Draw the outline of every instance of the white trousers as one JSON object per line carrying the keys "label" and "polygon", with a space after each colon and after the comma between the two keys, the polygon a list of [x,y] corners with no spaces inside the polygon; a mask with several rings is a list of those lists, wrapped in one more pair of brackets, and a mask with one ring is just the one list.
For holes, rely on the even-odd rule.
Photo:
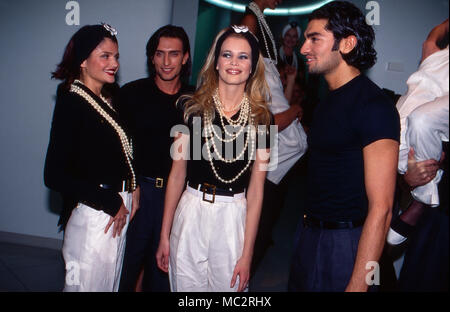
{"label": "white trousers", "polygon": [[[301,124],[296,118],[289,126],[275,136],[275,140],[274,145],[271,149],[270,162],[268,168],[267,179],[273,183],[278,184],[289,170],[307,150],[307,137]],[[279,73],[276,67],[269,58],[264,58],[265,68],[265,78],[270,90],[271,98],[271,102],[269,102],[269,109],[273,114],[277,114],[287,110],[290,106],[285,96]]]}
{"label": "white trousers", "polygon": [[[126,234],[128,223],[124,226],[120,236],[112,237],[113,224],[106,235],[104,231],[111,217],[102,211],[96,210],[83,204],[79,203],[72,213],[65,230],[63,247],[62,251],[66,266],[66,277],[64,291],[69,292],[116,292],[119,286],[123,257],[125,248]],[[132,194],[125,192],[121,192],[120,194],[127,209],[131,212]]]}
{"label": "white trousers", "polygon": [[[401,138],[398,169],[402,175],[407,171],[408,154],[410,147],[414,148],[416,161],[421,161],[429,159],[439,160],[442,152],[442,141],[449,141],[449,51],[448,47],[431,55],[424,60],[417,71],[410,76],[407,82],[409,91],[398,100],[397,107],[400,115],[401,127]],[[439,206],[438,184],[442,176],[442,170],[438,170],[436,177],[430,182],[425,185],[415,188],[411,193],[414,199],[421,202],[434,207]]]}
{"label": "white trousers", "polygon": [[236,292],[239,285],[239,277],[236,282],[235,287],[230,288],[231,281],[235,266],[243,251],[246,214],[246,199],[244,194],[235,198],[229,197],[230,202],[221,202],[217,200],[213,203],[202,200],[201,192],[188,187],[182,195],[175,213],[170,238],[170,248],[169,275],[171,291],[176,292]]}

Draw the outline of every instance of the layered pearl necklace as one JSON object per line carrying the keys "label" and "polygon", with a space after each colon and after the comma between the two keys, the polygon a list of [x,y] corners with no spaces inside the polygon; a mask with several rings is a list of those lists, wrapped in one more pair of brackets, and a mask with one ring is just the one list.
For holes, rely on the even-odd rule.
{"label": "layered pearl necklace", "polygon": [[[249,116],[248,111],[249,113],[249,102],[245,93],[241,102],[230,110],[225,110],[221,102],[217,89],[213,97],[214,102],[220,117],[221,124],[226,134],[232,138],[230,139],[222,139],[222,136],[219,136],[214,132],[219,139],[223,142],[231,142],[240,135],[243,131],[245,127],[244,127],[247,123]],[[238,119],[235,121],[227,117],[224,112],[232,112],[238,109],[240,107],[240,113]],[[227,128],[224,123],[224,118],[227,120],[228,124],[234,127],[240,127],[237,133],[232,133],[228,132]]]}
{"label": "layered pearl necklace", "polygon": [[[209,162],[212,170],[216,178],[223,183],[230,184],[236,181],[249,167],[252,161],[254,155],[256,142],[256,136],[254,128],[254,120],[251,114],[251,108],[246,94],[245,93],[242,102],[236,107],[240,107],[240,113],[238,119],[235,121],[225,115],[223,107],[218,94],[218,90],[216,90],[213,100],[219,114],[222,126],[227,136],[232,137],[229,139],[223,139],[222,134],[217,134],[212,123],[213,119],[211,114],[205,111],[204,118],[206,141],[206,146]],[[250,154],[247,162],[243,169],[234,177],[228,180],[221,177],[218,173],[213,162],[213,157],[211,153],[211,147],[213,148],[213,152],[219,159],[221,161],[229,164],[238,161],[244,154],[248,148],[250,141]],[[235,158],[227,159],[221,155],[221,150],[220,152],[215,143],[215,138],[219,139],[221,142],[230,143],[236,140],[245,129],[248,129],[248,133],[242,151]],[[223,121],[224,117],[232,127],[240,127],[236,133],[231,133],[227,130]]]}
{"label": "layered pearl necklace", "polygon": [[[77,94],[87,101],[91,105],[114,129],[118,135],[120,139],[123,151],[129,167],[132,174],[132,190],[136,189],[136,179],[134,170],[131,161],[133,158],[133,149],[132,145],[125,132],[122,128],[97,102],[92,96],[76,84],[85,85],[79,80],[75,80],[71,86],[70,91]],[[101,94],[100,96],[101,100],[109,107],[114,110],[105,98]]]}
{"label": "layered pearl necklace", "polygon": [[275,42],[274,37],[266,20],[263,13],[255,2],[251,2],[248,7],[255,15],[257,18],[260,30],[261,33],[263,38],[266,50],[268,57],[272,60],[270,51],[265,34],[266,32],[271,41],[273,49],[272,54],[274,57],[274,63],[276,66],[278,59],[278,57]]}

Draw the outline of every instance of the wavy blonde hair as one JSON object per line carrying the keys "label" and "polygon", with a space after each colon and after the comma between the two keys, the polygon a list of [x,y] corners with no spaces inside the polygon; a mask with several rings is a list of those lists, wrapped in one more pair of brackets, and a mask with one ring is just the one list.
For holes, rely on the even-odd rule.
{"label": "wavy blonde hair", "polygon": [[[213,96],[218,86],[219,80],[218,73],[215,67],[215,52],[218,39],[224,34],[228,28],[218,33],[209,52],[206,60],[200,72],[197,82],[197,91],[192,95],[187,95],[183,96],[178,100],[184,102],[184,118],[186,122],[190,116],[201,116],[206,112],[210,113],[214,119],[215,113],[215,105],[213,101]],[[267,102],[270,98],[270,92],[264,76],[265,68],[263,58],[258,50],[258,61],[255,71],[247,81],[245,89],[250,103],[252,114],[256,124],[270,125],[271,121],[271,116]],[[233,37],[246,39],[243,35],[236,33],[232,33],[226,38]],[[252,53],[256,52],[252,50]]]}

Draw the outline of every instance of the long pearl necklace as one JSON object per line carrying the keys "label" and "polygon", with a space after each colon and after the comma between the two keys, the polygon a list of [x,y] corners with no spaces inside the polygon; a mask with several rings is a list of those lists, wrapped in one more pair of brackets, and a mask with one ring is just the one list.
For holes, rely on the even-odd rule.
{"label": "long pearl necklace", "polygon": [[257,18],[261,33],[264,41],[267,54],[272,61],[271,56],[271,55],[265,34],[266,31],[271,41],[273,49],[272,54],[274,57],[274,64],[276,65],[278,61],[278,57],[274,38],[269,26],[266,21],[263,13],[255,2],[251,2],[248,7],[255,15]]}
{"label": "long pearl necklace", "polygon": [[[221,119],[222,126],[227,135],[231,136],[231,139],[223,139],[222,136],[217,134],[214,129],[212,122],[212,115],[206,111],[204,115],[205,123],[206,146],[209,162],[212,170],[216,178],[223,183],[230,184],[236,181],[249,167],[254,157],[256,136],[254,126],[254,120],[251,114],[251,109],[249,104],[245,105],[243,104],[248,103],[248,99],[245,94],[241,105],[240,120],[239,122],[232,121],[232,125],[240,127],[237,134],[230,134],[226,129],[222,117],[228,119],[223,113],[221,108],[223,107],[218,96],[218,93],[216,89],[216,93],[213,98]],[[227,163],[233,163],[240,159],[248,149],[249,141],[250,143],[250,154],[247,162],[243,169],[234,177],[228,180],[221,177],[218,173],[213,162],[213,157],[211,154],[211,146],[214,154],[218,157],[220,161]],[[239,155],[234,158],[228,159],[224,158],[215,143],[215,137],[224,142],[230,143],[236,140],[240,133],[246,128],[248,129],[247,139],[246,140],[243,148]]]}
{"label": "long pearl necklace", "polygon": [[[131,161],[133,158],[133,149],[132,145],[123,129],[97,102],[93,97],[84,90],[75,84],[76,83],[84,85],[80,80],[75,80],[71,86],[70,91],[77,94],[83,98],[114,128],[120,139],[122,147],[124,153],[129,167],[132,174],[132,190],[136,189],[136,179],[134,170]],[[111,108],[112,108],[104,97],[100,96],[101,99]]]}

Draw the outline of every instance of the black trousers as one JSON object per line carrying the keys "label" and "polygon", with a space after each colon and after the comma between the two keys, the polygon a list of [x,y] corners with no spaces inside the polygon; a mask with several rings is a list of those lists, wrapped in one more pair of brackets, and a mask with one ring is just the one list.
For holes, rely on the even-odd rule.
{"label": "black trousers", "polygon": [[449,287],[449,216],[439,208],[428,208],[416,226],[416,230],[408,240],[408,247],[406,251],[402,268],[399,279],[399,290],[410,292],[439,292],[448,291]]}
{"label": "black trousers", "polygon": [[159,244],[161,227],[164,205],[165,188],[156,188],[155,184],[144,179],[139,179],[140,191],[140,207],[128,228],[126,246],[119,291],[126,292],[130,292],[134,291],[139,274],[142,268],[144,268],[144,274],[142,287],[143,291],[151,292],[166,292],[170,291],[168,274],[162,271],[157,267],[155,255]]}
{"label": "black trousers", "polygon": [[251,268],[252,273],[251,276],[255,273],[268,248],[269,248],[272,243],[272,235],[273,229],[281,213],[284,203],[284,199],[287,189],[285,185],[277,185],[266,179],[264,187],[264,195],[260,219],[259,222],[258,230],[255,242]]}

